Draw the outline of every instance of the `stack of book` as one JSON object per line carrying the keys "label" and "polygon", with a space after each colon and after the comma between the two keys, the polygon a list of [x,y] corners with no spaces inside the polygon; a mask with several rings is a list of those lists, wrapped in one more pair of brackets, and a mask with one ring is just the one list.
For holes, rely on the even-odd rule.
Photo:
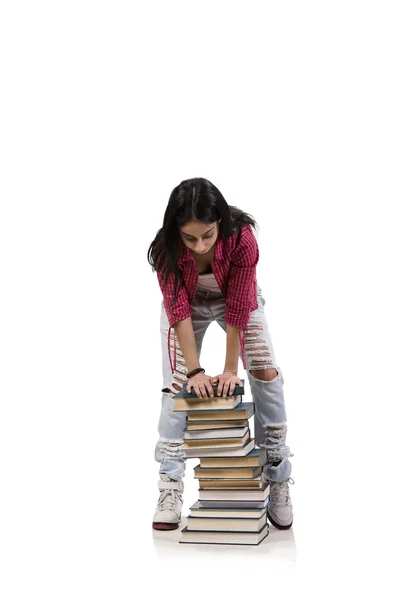
{"label": "stack of book", "polygon": [[217,385],[213,387],[214,398],[198,398],[194,392],[188,393],[185,384],[180,392],[174,396],[174,411],[187,411],[187,421],[184,436],[184,457],[189,458],[199,458],[201,463],[194,468],[194,476],[199,479],[199,500],[190,507],[191,514],[187,517],[187,526],[182,530],[180,543],[233,544],[259,544],[269,533],[266,511],[270,489],[269,484],[262,472],[262,466],[266,461],[266,450],[255,448],[255,441],[250,432],[249,420],[254,414],[254,403],[241,401],[244,391],[244,379],[243,386],[236,386],[232,396],[217,397]]}

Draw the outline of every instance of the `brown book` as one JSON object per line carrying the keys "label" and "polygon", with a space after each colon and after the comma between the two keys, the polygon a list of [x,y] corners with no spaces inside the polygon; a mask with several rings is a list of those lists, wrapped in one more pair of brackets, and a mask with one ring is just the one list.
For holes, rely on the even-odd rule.
{"label": "brown book", "polygon": [[186,428],[187,431],[207,430],[214,429],[222,429],[237,428],[244,427],[249,425],[249,421],[246,419],[237,419],[239,420],[219,421],[188,422]]}
{"label": "brown book", "polygon": [[266,455],[266,448],[255,448],[245,456],[241,457],[208,457],[200,458],[200,467],[205,468],[247,467],[259,466],[265,464],[267,456]]}
{"label": "brown book", "polygon": [[244,436],[239,438],[217,438],[211,439],[189,440],[184,440],[183,447],[184,449],[205,448],[224,448],[237,447],[244,446],[250,437],[250,431],[248,430]]}
{"label": "brown book", "polygon": [[219,479],[199,479],[199,489],[261,489],[263,486],[263,482],[261,476],[253,479]]}
{"label": "brown book", "polygon": [[250,479],[258,476],[261,474],[262,466],[254,467],[243,467],[221,468],[203,468],[199,465],[194,468],[194,478],[219,479]]}
{"label": "brown book", "polygon": [[207,518],[188,516],[186,530],[189,531],[203,531],[209,533],[213,531],[219,533],[225,531],[242,533],[245,532],[259,532],[266,524],[267,514],[265,512],[260,518],[253,518],[233,519],[224,517],[220,518]]}
{"label": "brown book", "polygon": [[193,411],[206,410],[207,412],[231,410],[241,403],[242,395],[236,395],[236,396],[201,398],[185,398],[174,396],[174,411]]}
{"label": "brown book", "polygon": [[255,446],[255,442],[254,438],[250,438],[250,439],[245,446],[235,447],[225,448],[227,447],[213,448],[197,448],[183,449],[184,457],[187,458],[214,457],[241,457],[246,456],[253,450]]}
{"label": "brown book", "polygon": [[[240,501],[257,502],[265,502],[270,494],[270,484],[264,483],[260,489],[227,489],[199,490],[199,501],[225,501],[225,507],[232,506],[234,502]],[[214,505],[218,507],[218,504]]]}
{"label": "brown book", "polygon": [[225,420],[248,419],[254,414],[254,403],[252,402],[247,403],[241,402],[233,410],[207,410],[207,408],[203,410],[197,410],[195,404],[192,409],[187,415],[188,421],[208,421]]}

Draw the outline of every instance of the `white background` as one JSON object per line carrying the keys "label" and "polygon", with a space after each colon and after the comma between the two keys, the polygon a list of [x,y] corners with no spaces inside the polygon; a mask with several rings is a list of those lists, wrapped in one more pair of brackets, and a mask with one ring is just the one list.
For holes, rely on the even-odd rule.
{"label": "white background", "polygon": [[[1,598],[124,599],[140,594],[170,597],[289,597],[305,593],[312,598],[378,594],[394,598],[397,539],[399,356],[399,167],[399,6],[397,2],[245,1],[80,2],[2,2],[0,15],[1,155],[0,275],[1,287],[1,473]],[[159,321],[162,295],[145,255],[160,226],[170,193],[184,178],[207,177],[219,188],[228,203],[249,212],[257,219],[260,254],[257,277],[266,299],[265,310],[278,361],[283,373],[293,471],[294,526],[290,532],[275,531],[257,548],[183,546],[170,534],[154,537],[151,524],[158,496],[158,465],[154,459],[162,387]],[[225,336],[215,323],[206,334],[201,361],[212,375],[223,367]],[[184,515],[198,496],[190,459],[186,467]]]}

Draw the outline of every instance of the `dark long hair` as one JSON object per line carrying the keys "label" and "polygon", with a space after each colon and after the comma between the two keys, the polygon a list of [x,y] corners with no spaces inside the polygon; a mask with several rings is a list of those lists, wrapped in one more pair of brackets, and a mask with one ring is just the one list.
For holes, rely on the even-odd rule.
{"label": "dark long hair", "polygon": [[242,227],[249,224],[254,228],[258,226],[253,217],[236,207],[228,205],[218,188],[205,178],[192,178],[183,181],[172,190],[164,216],[163,225],[158,231],[148,250],[147,257],[153,271],[161,272],[163,278],[166,283],[171,273],[175,276],[174,294],[176,299],[178,287],[182,282],[181,272],[178,265],[178,259],[180,236],[179,228],[193,219],[207,224],[212,223],[220,219],[219,228],[220,234],[226,238],[241,231]]}

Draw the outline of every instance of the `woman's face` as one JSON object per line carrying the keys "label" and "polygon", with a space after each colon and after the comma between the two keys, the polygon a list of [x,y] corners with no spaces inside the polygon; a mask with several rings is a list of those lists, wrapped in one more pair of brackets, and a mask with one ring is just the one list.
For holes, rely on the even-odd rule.
{"label": "woman's face", "polygon": [[180,234],[185,245],[197,254],[206,254],[212,247],[215,243],[218,237],[219,225],[221,218],[219,220],[209,224],[194,220],[190,221],[180,228]]}

